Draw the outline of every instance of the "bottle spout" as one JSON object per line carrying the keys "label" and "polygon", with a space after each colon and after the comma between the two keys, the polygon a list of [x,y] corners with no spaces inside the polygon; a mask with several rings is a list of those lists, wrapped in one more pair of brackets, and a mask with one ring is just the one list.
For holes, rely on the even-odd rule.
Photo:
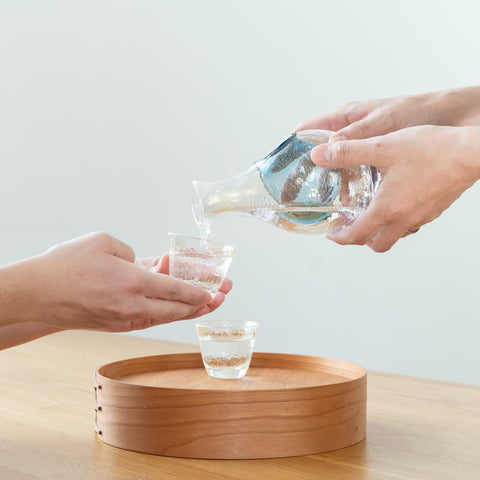
{"label": "bottle spout", "polygon": [[275,202],[266,191],[258,172],[257,166],[253,165],[247,171],[228,179],[214,183],[196,181],[192,181],[190,190],[192,211],[197,225],[202,233],[209,233],[212,218],[222,214],[251,215],[261,207],[266,208],[271,208],[275,206]]}
{"label": "bottle spout", "polygon": [[211,228],[210,226],[211,220],[209,215],[207,215],[204,204],[204,200],[208,197],[211,190],[209,187],[210,183],[195,181],[190,182],[190,196],[192,213],[195,221],[200,231],[201,238],[207,238],[211,232]]}

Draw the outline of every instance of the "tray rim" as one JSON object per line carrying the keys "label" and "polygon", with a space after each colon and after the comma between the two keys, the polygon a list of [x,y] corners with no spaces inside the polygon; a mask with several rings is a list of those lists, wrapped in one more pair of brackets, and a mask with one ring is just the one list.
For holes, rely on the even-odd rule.
{"label": "tray rim", "polygon": [[172,359],[180,357],[187,357],[199,359],[203,368],[203,363],[200,352],[185,352],[183,353],[175,353],[154,355],[150,355],[139,357],[134,357],[107,363],[96,368],[94,374],[94,380],[97,385],[105,380],[114,384],[120,384],[128,388],[161,391],[168,391],[189,392],[217,394],[227,394],[244,393],[248,394],[267,393],[282,393],[300,391],[306,390],[331,388],[339,385],[344,386],[366,380],[368,373],[365,367],[349,361],[324,357],[310,355],[294,354],[271,352],[254,352],[252,358],[266,356],[277,356],[288,357],[299,360],[304,359],[315,359],[315,361],[324,360],[332,362],[338,362],[347,366],[351,366],[360,371],[360,374],[354,378],[346,379],[343,381],[318,385],[279,388],[253,389],[189,388],[145,385],[128,382],[107,376],[101,373],[101,370],[119,363],[139,361],[150,358],[165,357],[169,357]]}

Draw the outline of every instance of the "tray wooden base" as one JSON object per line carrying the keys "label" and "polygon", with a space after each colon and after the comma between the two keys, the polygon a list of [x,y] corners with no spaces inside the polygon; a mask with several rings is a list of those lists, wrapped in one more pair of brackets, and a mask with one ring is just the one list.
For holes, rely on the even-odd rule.
{"label": "tray wooden base", "polygon": [[105,443],[129,450],[167,456],[218,459],[245,459],[281,457],[314,454],[346,447],[364,439],[366,430],[366,372],[362,367],[348,362],[309,356],[265,353],[254,353],[249,371],[244,378],[235,380],[214,379],[207,376],[199,352],[136,358],[104,365],[95,372],[96,432]]}

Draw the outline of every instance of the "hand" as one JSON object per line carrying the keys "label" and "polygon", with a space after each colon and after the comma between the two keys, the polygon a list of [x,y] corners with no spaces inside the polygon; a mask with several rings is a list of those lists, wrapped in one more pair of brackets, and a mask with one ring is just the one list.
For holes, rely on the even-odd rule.
{"label": "hand", "polygon": [[355,165],[372,165],[378,168],[382,175],[382,181],[374,198],[367,209],[351,226],[331,231],[327,237],[340,244],[366,244],[375,251],[384,252],[390,249],[400,237],[405,236],[407,230],[413,231],[435,219],[447,208],[468,188],[480,178],[480,127],[446,127],[422,126],[409,128],[385,135],[361,140],[339,141],[315,147],[311,154],[312,161],[317,165],[328,168],[342,168]]}
{"label": "hand", "polygon": [[295,131],[310,129],[323,129],[335,131],[330,141],[346,139],[360,139],[383,135],[394,131],[413,126],[425,125],[452,126],[471,126],[480,125],[480,87],[476,86],[417,95],[396,97],[363,101],[351,102],[337,107],[326,113],[306,121],[296,127]]}
{"label": "hand", "polygon": [[[144,268],[145,262],[140,260],[135,264],[135,254],[129,246],[104,233],[94,233],[56,246],[37,257],[13,266],[12,275],[19,275],[23,282],[15,282],[17,289],[11,295],[9,312],[16,311],[21,321],[45,323],[61,329],[86,329],[119,332],[145,328],[155,325],[199,316],[210,312],[222,303],[224,296],[231,288],[231,281],[226,281],[221,292],[213,300],[205,290],[170,277],[164,273],[155,273]],[[159,271],[166,271],[165,262],[157,261]]]}
{"label": "hand", "polygon": [[[162,257],[136,258],[135,263],[148,271],[162,274],[169,275],[169,255],[167,253]],[[223,302],[227,293],[229,293],[233,285],[231,280],[227,278],[223,282],[218,292],[212,300],[207,305],[210,311],[203,313],[196,313],[195,316],[185,318],[188,319],[195,318],[206,313],[210,313],[219,307]]]}

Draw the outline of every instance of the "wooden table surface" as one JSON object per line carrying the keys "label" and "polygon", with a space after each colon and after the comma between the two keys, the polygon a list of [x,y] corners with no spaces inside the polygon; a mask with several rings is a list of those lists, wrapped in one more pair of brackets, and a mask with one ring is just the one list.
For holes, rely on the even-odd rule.
{"label": "wooden table surface", "polygon": [[123,335],[75,331],[53,335],[0,353],[0,479],[5,480],[62,479],[75,480],[219,479],[258,480],[327,479],[331,480],[424,479],[447,480],[480,479],[480,387],[469,386],[374,372],[368,374],[367,440],[348,448],[324,454],[290,458],[253,460],[200,460],[162,457],[131,452],[112,447],[100,441],[94,432],[93,373],[96,367],[112,361],[139,356],[196,351],[197,347]]}

